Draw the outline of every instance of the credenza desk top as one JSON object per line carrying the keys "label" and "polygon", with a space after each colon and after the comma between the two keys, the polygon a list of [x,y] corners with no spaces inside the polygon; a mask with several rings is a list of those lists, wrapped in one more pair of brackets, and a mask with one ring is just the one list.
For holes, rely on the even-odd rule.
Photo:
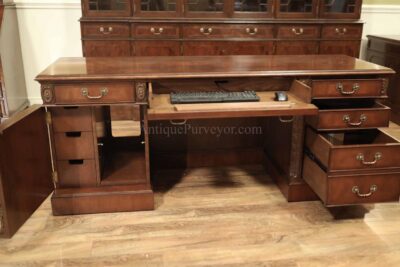
{"label": "credenza desk top", "polygon": [[67,80],[111,80],[154,79],[197,78],[240,77],[296,76],[320,76],[331,75],[335,76],[346,75],[382,75],[391,74],[395,72],[388,68],[347,56],[339,55],[308,55],[292,56],[285,55],[277,56],[221,56],[217,57],[209,56],[187,57],[132,57],[110,58],[61,58],[51,65],[35,79],[41,82]]}

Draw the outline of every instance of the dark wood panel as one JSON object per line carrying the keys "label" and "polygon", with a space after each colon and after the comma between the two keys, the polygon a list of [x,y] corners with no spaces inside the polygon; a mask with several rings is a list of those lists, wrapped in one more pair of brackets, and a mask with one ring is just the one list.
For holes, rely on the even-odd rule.
{"label": "dark wood panel", "polygon": [[328,24],[322,26],[322,38],[331,39],[361,39],[362,35],[363,25],[361,24]]}
{"label": "dark wood panel", "polygon": [[179,41],[164,41],[158,40],[156,41],[138,41],[132,42],[132,46],[133,52],[131,53],[137,56],[179,56],[181,48],[180,43]]}
{"label": "dark wood panel", "polygon": [[85,131],[93,131],[92,124],[92,111],[90,107],[58,107],[56,108],[51,108],[52,123],[52,127],[54,132],[64,132]]}
{"label": "dark wood panel", "polygon": [[293,25],[282,25],[278,26],[277,31],[277,38],[280,39],[314,39],[319,38],[320,32],[320,26],[316,25],[302,25],[295,24]]}
{"label": "dark wood panel", "polygon": [[128,41],[105,40],[104,40],[83,40],[83,50],[84,56],[89,57],[116,57],[129,56],[131,55],[130,42]]}
{"label": "dark wood panel", "polygon": [[84,38],[93,37],[108,38],[123,37],[128,38],[130,35],[130,25],[127,23],[118,23],[107,22],[103,23],[82,23],[82,35]]}
{"label": "dark wood panel", "polygon": [[97,180],[95,160],[81,160],[71,160],[59,161],[57,162],[58,184],[58,188],[84,187],[91,186],[97,186]]}
{"label": "dark wood panel", "polygon": [[318,54],[318,42],[316,41],[277,41],[276,44],[276,54],[279,55],[301,55],[314,54]]}
{"label": "dark wood panel", "polygon": [[180,34],[179,25],[175,24],[152,23],[141,23],[139,24],[134,24],[132,27],[132,36],[136,37],[137,38],[155,38],[160,39],[179,38]]}
{"label": "dark wood panel", "polygon": [[229,55],[230,53],[230,49],[229,44],[228,42],[220,41],[187,41],[183,42],[183,55],[186,56],[208,56],[225,55]]}
{"label": "dark wood panel", "polygon": [[246,42],[242,42],[232,43],[230,45],[230,54],[233,55],[272,55],[274,51],[274,44],[271,40],[271,42],[265,41],[266,42],[258,41],[260,42],[251,41],[253,42],[247,41]]}
{"label": "dark wood panel", "polygon": [[68,132],[66,133],[54,133],[54,144],[56,152],[56,156],[57,160],[73,160],[90,159],[94,159],[95,155],[94,156],[94,151],[93,132]]}
{"label": "dark wood panel", "polygon": [[320,54],[341,54],[350,56],[354,57],[358,57],[359,56],[360,48],[360,41],[321,41],[320,44]]}

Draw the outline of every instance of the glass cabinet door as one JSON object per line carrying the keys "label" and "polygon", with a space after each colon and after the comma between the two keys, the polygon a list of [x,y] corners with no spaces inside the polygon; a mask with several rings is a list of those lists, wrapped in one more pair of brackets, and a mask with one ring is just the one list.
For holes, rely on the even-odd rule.
{"label": "glass cabinet door", "polygon": [[233,16],[236,17],[272,17],[273,5],[273,0],[233,0]]}
{"label": "glass cabinet door", "polygon": [[317,4],[317,0],[278,0],[277,12],[277,17],[280,18],[312,18],[316,17]]}
{"label": "glass cabinet door", "polygon": [[112,16],[131,16],[131,0],[84,0],[84,15],[89,16],[100,16],[98,17],[105,16],[105,17]]}
{"label": "glass cabinet door", "polygon": [[326,18],[332,18],[336,19],[345,18],[353,18],[355,19],[360,18],[361,8],[361,0],[322,0],[321,2],[320,15],[321,17]]}
{"label": "glass cabinet door", "polygon": [[141,16],[160,16],[164,17],[169,16],[176,16],[181,13],[181,7],[182,5],[180,0],[139,0],[140,4],[139,5],[139,11],[136,13],[140,13]]}
{"label": "glass cabinet door", "polygon": [[190,17],[192,16],[211,17],[220,16],[218,17],[223,17],[226,6],[225,5],[225,1],[223,0],[186,0],[186,15]]}

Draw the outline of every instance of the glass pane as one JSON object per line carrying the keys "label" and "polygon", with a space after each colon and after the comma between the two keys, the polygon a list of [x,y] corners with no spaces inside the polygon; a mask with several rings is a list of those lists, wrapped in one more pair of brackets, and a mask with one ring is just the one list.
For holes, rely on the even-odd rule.
{"label": "glass pane", "polygon": [[313,10],[313,0],[281,0],[280,3],[280,12],[287,12],[306,13],[311,13]]}
{"label": "glass pane", "polygon": [[89,10],[94,11],[117,11],[126,10],[128,7],[127,1],[130,1],[128,0],[88,0],[89,2]]}
{"label": "glass pane", "polygon": [[141,10],[144,11],[176,11],[176,0],[141,0]]}
{"label": "glass pane", "polygon": [[328,12],[337,13],[353,13],[355,12],[356,4],[356,0],[325,0],[324,3],[324,11],[330,13]]}
{"label": "glass pane", "polygon": [[270,12],[270,6],[271,0],[235,0],[234,9],[235,11],[250,12]]}
{"label": "glass pane", "polygon": [[189,11],[200,12],[222,12],[223,10],[224,0],[188,0],[188,9]]}

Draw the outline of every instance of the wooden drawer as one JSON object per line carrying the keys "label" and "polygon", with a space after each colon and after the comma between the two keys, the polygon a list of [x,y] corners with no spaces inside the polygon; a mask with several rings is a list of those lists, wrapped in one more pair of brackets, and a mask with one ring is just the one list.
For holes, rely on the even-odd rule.
{"label": "wooden drawer", "polygon": [[105,38],[114,37],[124,37],[128,38],[130,34],[130,25],[125,23],[110,23],[106,22],[108,23],[82,23],[82,35],[84,38],[87,37],[101,37]]}
{"label": "wooden drawer", "polygon": [[74,187],[97,186],[97,178],[95,160],[91,159],[89,160],[73,160],[57,161],[58,186],[62,188]]}
{"label": "wooden drawer", "polygon": [[373,203],[399,201],[400,191],[400,173],[367,173],[360,175],[351,174],[345,175],[331,175],[326,172],[314,161],[307,156],[304,157],[303,172],[303,178],[313,190],[320,198],[326,206],[332,206],[351,205],[367,203]]}
{"label": "wooden drawer", "polygon": [[68,132],[64,133],[54,133],[54,140],[56,155],[57,160],[94,159],[94,141],[93,132]]}
{"label": "wooden drawer", "polygon": [[331,130],[345,130],[364,129],[384,127],[388,127],[390,118],[390,108],[379,103],[374,103],[373,105],[353,104],[354,108],[334,108],[339,105],[336,101],[331,103],[315,103],[319,108],[318,116],[313,117],[309,117],[306,119],[307,123],[315,129],[322,131]]}
{"label": "wooden drawer", "polygon": [[127,103],[134,102],[135,98],[134,87],[132,83],[126,82],[128,83],[101,83],[79,84],[61,84],[55,86],[55,98],[57,104],[82,104],[117,103]]}
{"label": "wooden drawer", "polygon": [[311,88],[308,87],[310,96],[313,99],[338,98],[379,98],[386,97],[386,88],[384,79],[352,80],[342,80],[315,80],[311,81]]}
{"label": "wooden drawer", "polygon": [[237,24],[239,25],[207,24],[198,24],[194,25],[189,25],[183,26],[183,38],[205,38],[209,39],[216,38],[214,39],[229,38],[273,38],[273,26],[269,25]]}
{"label": "wooden drawer", "polygon": [[133,28],[132,35],[133,36],[137,38],[159,38],[163,39],[168,38],[179,38],[180,35],[179,30],[179,26],[174,24],[162,24],[151,23],[147,24],[137,24],[132,27]]}
{"label": "wooden drawer", "polygon": [[92,111],[90,107],[57,107],[51,109],[53,132],[63,132],[84,131],[93,131]]}
{"label": "wooden drawer", "polygon": [[311,25],[280,25],[282,26],[278,26],[277,33],[277,38],[280,39],[312,39],[319,38],[320,35],[319,30],[320,32],[320,28],[319,26]]}
{"label": "wooden drawer", "polygon": [[325,133],[319,134],[308,127],[306,134],[306,146],[310,153],[325,167],[327,172],[336,171],[356,170],[387,169],[400,168],[400,142],[377,129],[372,130],[332,133]]}
{"label": "wooden drawer", "polygon": [[328,24],[330,25],[326,25],[322,26],[322,38],[327,39],[361,39],[363,26],[362,25],[336,24]]}
{"label": "wooden drawer", "polygon": [[270,39],[274,38],[274,29],[272,25],[265,25],[249,24],[245,24],[243,25],[232,25],[228,27],[230,27],[230,31],[227,36],[227,37],[236,38],[261,38]]}

